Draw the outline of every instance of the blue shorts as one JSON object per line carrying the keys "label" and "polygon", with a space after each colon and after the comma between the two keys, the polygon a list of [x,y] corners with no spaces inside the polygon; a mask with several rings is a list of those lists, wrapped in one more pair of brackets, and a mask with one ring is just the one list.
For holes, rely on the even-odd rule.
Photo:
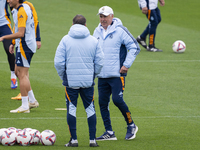
{"label": "blue shorts", "polygon": [[9,25],[2,25],[4,26],[0,26],[0,37],[3,37],[1,36],[12,34],[12,30]]}
{"label": "blue shorts", "polygon": [[17,47],[16,49],[16,65],[19,66],[24,67],[28,67],[29,69],[31,61],[31,60],[33,56],[34,53],[33,53],[29,51],[27,52],[28,51],[18,52],[17,48],[18,49]]}

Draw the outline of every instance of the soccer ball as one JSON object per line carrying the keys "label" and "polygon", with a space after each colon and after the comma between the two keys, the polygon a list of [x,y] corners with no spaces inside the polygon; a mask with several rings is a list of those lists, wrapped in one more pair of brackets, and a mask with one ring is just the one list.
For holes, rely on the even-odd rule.
{"label": "soccer ball", "polygon": [[18,132],[18,131],[19,130],[14,127],[10,127],[7,129],[11,132],[12,130],[16,135],[17,137]]}
{"label": "soccer ball", "polygon": [[178,40],[174,42],[172,46],[173,51],[177,53],[182,53],[186,50],[186,46],[184,42],[180,40]]}
{"label": "soccer ball", "polygon": [[9,127],[8,130],[12,131],[16,131],[16,128],[14,127]]}
{"label": "soccer ball", "polygon": [[4,128],[1,128],[0,131],[0,143],[1,145],[1,140],[3,132],[8,129]]}
{"label": "soccer ball", "polygon": [[6,130],[4,130],[1,136],[1,139],[2,145],[7,146],[11,146],[15,144],[16,140],[16,132],[8,130],[7,128]]}
{"label": "soccer ball", "polygon": [[33,128],[24,128],[23,130],[30,132],[32,129]]}
{"label": "soccer ball", "polygon": [[40,143],[40,132],[38,130],[34,129],[33,128],[30,132],[31,137],[32,135],[33,141],[32,139],[31,144],[36,145]]}
{"label": "soccer ball", "polygon": [[16,129],[16,131],[15,129],[17,135],[19,133],[22,132],[22,129]]}
{"label": "soccer ball", "polygon": [[56,136],[54,132],[50,130],[45,130],[41,133],[40,138],[40,142],[44,145],[54,145],[54,144],[56,140]]}
{"label": "soccer ball", "polygon": [[30,145],[30,144],[33,139],[29,132],[30,131],[23,130],[22,131],[18,133],[16,139],[17,139],[17,143],[20,143],[18,144],[22,146],[26,146]]}

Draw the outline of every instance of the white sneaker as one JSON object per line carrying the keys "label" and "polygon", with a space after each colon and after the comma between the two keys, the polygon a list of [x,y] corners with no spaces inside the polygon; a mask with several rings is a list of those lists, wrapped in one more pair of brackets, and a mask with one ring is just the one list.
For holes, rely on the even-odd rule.
{"label": "white sneaker", "polygon": [[29,101],[29,109],[35,108],[39,107],[39,104],[37,100],[33,103],[30,103]]}
{"label": "white sneaker", "polygon": [[30,110],[28,109],[23,109],[21,105],[20,107],[14,110],[11,110],[10,113],[30,113]]}

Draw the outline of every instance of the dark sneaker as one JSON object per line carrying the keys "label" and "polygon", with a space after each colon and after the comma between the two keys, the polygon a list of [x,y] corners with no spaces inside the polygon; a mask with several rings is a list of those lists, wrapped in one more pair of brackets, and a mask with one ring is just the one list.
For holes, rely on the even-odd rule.
{"label": "dark sneaker", "polygon": [[127,127],[127,131],[125,139],[128,140],[134,139],[136,136],[137,130],[138,132],[138,128],[135,124],[134,126],[129,126]]}
{"label": "dark sneaker", "polygon": [[146,50],[148,51],[153,52],[164,52],[162,50],[155,47],[150,47]]}
{"label": "dark sneaker", "polygon": [[94,143],[90,143],[90,145],[88,146],[93,147],[99,147],[99,146],[96,142]]}
{"label": "dark sneaker", "polygon": [[72,139],[70,139],[70,140],[66,145],[65,143],[65,147],[78,147],[78,141],[76,139],[75,142],[72,143]]}
{"label": "dark sneaker", "polygon": [[139,44],[146,49],[147,49],[147,47],[146,40],[141,38],[140,35],[136,38],[136,39]]}
{"label": "dark sneaker", "polygon": [[104,133],[104,134],[99,137],[98,137],[95,139],[99,141],[108,140],[117,140],[117,139],[114,133],[112,135],[107,132]]}

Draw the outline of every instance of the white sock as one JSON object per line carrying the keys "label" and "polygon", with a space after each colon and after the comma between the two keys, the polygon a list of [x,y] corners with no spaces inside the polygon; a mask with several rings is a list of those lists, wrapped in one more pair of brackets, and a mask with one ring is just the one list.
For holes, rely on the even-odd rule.
{"label": "white sock", "polygon": [[72,138],[71,143],[78,143],[78,141],[73,139]]}
{"label": "white sock", "polygon": [[113,134],[115,133],[112,131],[107,131],[108,133],[112,135]]}
{"label": "white sock", "polygon": [[29,109],[28,98],[28,96],[22,96],[22,108],[26,110]]}
{"label": "white sock", "polygon": [[95,138],[94,140],[90,140],[90,143],[96,143]]}
{"label": "white sock", "polygon": [[11,71],[11,79],[14,79],[12,78],[16,79],[17,78],[15,74],[15,71]]}
{"label": "white sock", "polygon": [[29,101],[30,103],[34,103],[36,100],[34,94],[32,90],[31,89],[28,93]]}

